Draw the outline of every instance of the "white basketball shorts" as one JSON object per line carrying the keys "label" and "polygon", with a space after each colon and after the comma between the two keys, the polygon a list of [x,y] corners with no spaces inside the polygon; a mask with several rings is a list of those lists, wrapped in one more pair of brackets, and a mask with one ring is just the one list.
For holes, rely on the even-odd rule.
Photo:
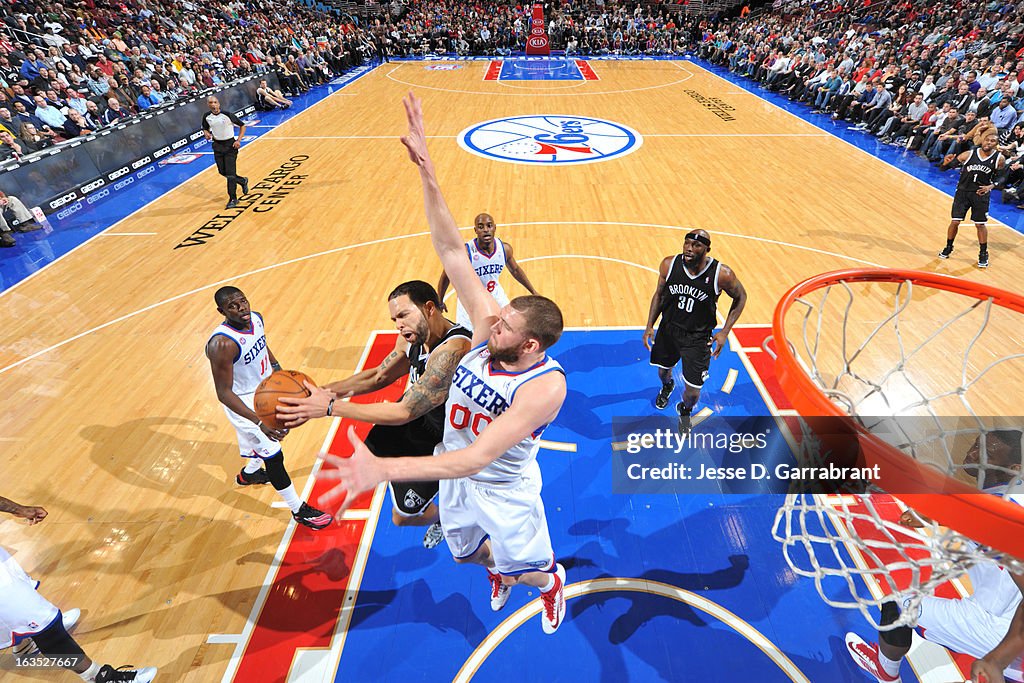
{"label": "white basketball shorts", "polygon": [[[977,658],[983,657],[996,647],[1007,633],[1020,598],[1019,590],[1006,572],[993,566],[974,567],[969,573],[974,589],[974,595],[961,599],[951,599],[928,597],[924,599],[918,624],[924,631],[924,638],[958,652]],[[1015,681],[1024,681],[1024,669],[1021,658],[1017,658],[1004,672],[1005,678]],[[1017,600],[1006,600],[1014,593]]]}
{"label": "white basketball shorts", "polygon": [[[271,439],[264,434],[261,429],[249,420],[235,413],[222,404],[224,411],[232,425],[235,429],[241,457],[250,458],[254,457],[265,458],[275,455],[281,451],[280,443]],[[238,396],[250,409],[254,409],[254,394],[247,394]]]}
{"label": "white basketball shorts", "polygon": [[0,649],[7,648],[20,641],[24,637],[36,634],[50,626],[60,613],[58,608],[42,597],[37,591],[38,582],[31,579],[9,553],[0,546]]}
{"label": "white basketball shorts", "polygon": [[486,484],[466,478],[440,481],[439,495],[440,517],[446,540],[452,554],[459,559],[472,556],[489,536],[497,572],[507,575],[514,575],[532,571],[551,571],[554,566],[554,558],[543,503],[540,495],[542,483],[539,466],[533,461],[519,482],[507,485]]}

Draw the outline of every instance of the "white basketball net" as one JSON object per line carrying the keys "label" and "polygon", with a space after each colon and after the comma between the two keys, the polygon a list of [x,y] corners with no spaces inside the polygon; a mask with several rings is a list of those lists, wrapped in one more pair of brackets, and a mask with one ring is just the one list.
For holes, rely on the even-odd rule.
{"label": "white basketball net", "polygon": [[[860,425],[910,456],[960,480],[1013,499],[1020,491],[1020,422],[1010,418],[981,417],[1014,402],[1014,378],[1024,377],[1024,353],[1019,352],[1020,315],[987,301],[904,282],[894,283],[839,282],[796,300],[789,314],[795,319],[802,306],[801,333],[787,332],[789,347],[821,391]],[[898,523],[903,507],[892,495],[872,488],[867,494],[789,494],[776,516],[772,536],[781,543],[788,564],[796,574],[814,579],[820,596],[833,607],[858,609],[877,629],[915,624],[921,601],[943,583],[964,573],[975,564],[993,562],[1020,573],[1024,564],[995,549],[982,546],[954,530],[927,519],[919,519],[920,529]],[[803,420],[796,456],[799,464],[821,464],[829,455]],[[901,604],[900,621],[881,627],[877,607],[892,599]],[[1004,443],[1016,434],[1016,449]]]}

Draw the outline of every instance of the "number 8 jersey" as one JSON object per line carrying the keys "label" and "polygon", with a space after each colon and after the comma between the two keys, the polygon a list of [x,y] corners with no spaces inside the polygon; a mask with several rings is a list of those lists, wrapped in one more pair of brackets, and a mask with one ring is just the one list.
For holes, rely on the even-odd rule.
{"label": "number 8 jersey", "polygon": [[[506,265],[505,247],[499,238],[494,238],[494,251],[488,254],[480,250],[475,239],[466,244],[467,255],[476,274],[487,290],[502,308],[509,303],[509,299],[500,284],[499,278]],[[472,330],[472,323],[469,316],[460,299],[457,308],[456,321],[467,329]]]}
{"label": "number 8 jersey", "polygon": [[[565,372],[559,363],[547,356],[533,367],[518,373],[505,372],[492,367],[488,347],[484,344],[471,350],[462,360],[456,370],[445,408],[446,416],[443,440],[434,453],[453,451],[470,446],[490,422],[502,414],[511,405],[517,390],[525,383],[541,375],[551,372]],[[519,481],[522,473],[536,458],[541,435],[547,425],[543,425],[469,479],[489,483],[513,483]]]}

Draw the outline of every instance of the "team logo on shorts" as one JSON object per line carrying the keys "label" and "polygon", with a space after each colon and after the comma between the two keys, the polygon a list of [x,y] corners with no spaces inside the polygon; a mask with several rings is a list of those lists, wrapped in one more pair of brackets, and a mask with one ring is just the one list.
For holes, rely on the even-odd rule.
{"label": "team logo on shorts", "polygon": [[411,490],[406,491],[404,498],[404,505],[408,508],[417,508],[422,506],[426,501],[414,491],[410,489]]}
{"label": "team logo on shorts", "polygon": [[424,67],[426,70],[439,71],[452,71],[464,68],[462,64],[431,64]]}
{"label": "team logo on shorts", "polygon": [[642,145],[643,139],[639,133],[624,125],[609,121],[587,117],[563,115],[532,115],[497,119],[474,125],[458,135],[458,143],[468,152],[486,158],[513,163],[530,164],[567,164],[605,161],[631,153]]}

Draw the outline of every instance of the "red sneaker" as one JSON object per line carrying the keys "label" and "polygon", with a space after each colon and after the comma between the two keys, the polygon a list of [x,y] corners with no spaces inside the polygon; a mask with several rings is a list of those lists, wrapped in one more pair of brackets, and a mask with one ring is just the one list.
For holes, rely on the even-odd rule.
{"label": "red sneaker", "polygon": [[544,633],[553,634],[559,627],[563,621],[566,610],[563,590],[566,576],[564,568],[561,564],[556,564],[556,570],[554,575],[555,585],[548,591],[540,593],[543,605],[542,615],[542,625]]}
{"label": "red sneaker", "polygon": [[488,568],[487,572],[491,587],[490,603],[492,611],[500,611],[506,604],[510,595],[511,590],[511,586],[505,585],[502,581],[500,574],[492,573]]}
{"label": "red sneaker", "polygon": [[869,644],[855,633],[847,633],[845,639],[848,650],[854,662],[863,670],[873,677],[880,683],[901,683],[901,679],[898,673],[894,676],[887,674],[880,664],[879,659],[878,645],[874,643]]}

